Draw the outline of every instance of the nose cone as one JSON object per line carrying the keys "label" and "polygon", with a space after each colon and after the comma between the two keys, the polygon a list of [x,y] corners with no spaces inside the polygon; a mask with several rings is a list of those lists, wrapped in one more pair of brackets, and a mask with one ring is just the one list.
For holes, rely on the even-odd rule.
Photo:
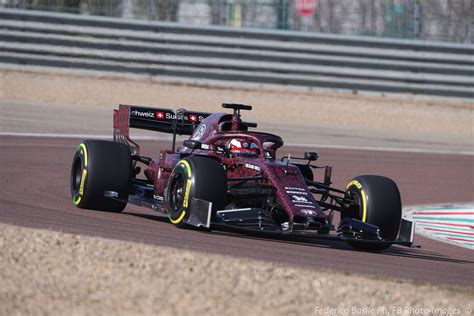
{"label": "nose cone", "polygon": [[287,165],[280,162],[273,163],[262,166],[265,172],[268,176],[269,180],[276,189],[277,196],[285,208],[289,218],[314,219],[319,222],[326,219],[326,215],[321,209],[319,205],[309,190],[299,169],[292,165]]}

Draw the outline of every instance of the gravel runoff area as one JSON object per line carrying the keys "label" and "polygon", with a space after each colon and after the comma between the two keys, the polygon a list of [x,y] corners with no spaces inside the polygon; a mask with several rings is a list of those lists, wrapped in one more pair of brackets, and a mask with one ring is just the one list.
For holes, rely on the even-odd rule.
{"label": "gravel runoff area", "polygon": [[474,100],[464,100],[393,95],[340,93],[321,90],[311,90],[300,88],[285,88],[250,86],[234,83],[217,83],[189,82],[165,80],[156,77],[73,70],[48,69],[37,67],[23,67],[0,64],[0,132],[30,132],[53,133],[111,134],[111,110],[120,103],[167,107],[172,108],[185,107],[189,109],[212,112],[221,111],[220,104],[229,101],[255,105],[252,113],[244,113],[244,119],[259,122],[259,129],[279,134],[289,143],[302,143],[335,145],[401,147],[406,148],[444,149],[460,151],[474,149],[473,135]]}
{"label": "gravel runoff area", "polygon": [[2,254],[0,265],[0,315],[39,315],[43,314],[80,315],[123,314],[198,315],[349,315],[472,315],[474,289],[441,287],[400,280],[390,280],[299,268],[291,266],[178,249],[62,233],[0,224],[0,247]]}

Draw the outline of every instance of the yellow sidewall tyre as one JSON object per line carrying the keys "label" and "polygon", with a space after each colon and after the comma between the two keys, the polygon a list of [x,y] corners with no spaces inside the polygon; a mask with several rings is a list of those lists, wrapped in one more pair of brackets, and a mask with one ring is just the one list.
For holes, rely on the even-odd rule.
{"label": "yellow sidewall tyre", "polygon": [[72,203],[79,208],[117,212],[121,212],[125,207],[127,203],[104,197],[104,191],[113,191],[118,192],[119,197],[126,199],[128,195],[132,171],[131,157],[130,150],[126,145],[108,141],[96,140],[85,140],[77,146],[72,165],[70,183]]}
{"label": "yellow sidewall tyre", "polygon": [[[401,211],[402,211],[400,194],[397,186],[394,181],[386,177],[371,175],[364,175],[353,178],[347,186],[346,195],[355,198],[359,206],[350,208],[342,212],[341,217],[355,218],[367,223],[375,225],[379,227],[381,236],[384,240],[395,240],[398,235],[401,219]],[[374,250],[388,248],[389,245],[360,244],[361,246],[356,248],[361,248],[369,250]]]}
{"label": "yellow sidewall tyre", "polygon": [[165,201],[167,208],[169,218],[172,224],[178,227],[186,227],[186,221],[190,215],[191,209],[191,203],[193,198],[201,199],[212,203],[213,217],[217,210],[224,209],[226,203],[227,187],[226,172],[218,161],[211,158],[200,156],[190,156],[179,161],[176,165],[169,179],[165,194]]}

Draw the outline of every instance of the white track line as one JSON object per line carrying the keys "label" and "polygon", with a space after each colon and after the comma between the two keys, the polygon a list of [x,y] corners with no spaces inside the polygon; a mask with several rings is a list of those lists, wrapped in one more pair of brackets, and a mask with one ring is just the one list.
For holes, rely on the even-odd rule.
{"label": "white track line", "polygon": [[[309,148],[339,149],[346,150],[362,150],[369,151],[392,152],[418,153],[437,154],[467,155],[472,156],[474,155],[474,151],[450,150],[429,149],[415,148],[378,147],[368,146],[359,146],[337,145],[320,144],[298,143],[285,143],[286,146]],[[0,136],[29,137],[58,138],[78,138],[101,139],[112,139],[112,135],[101,135],[79,134],[46,133],[26,133],[4,132],[0,132]],[[135,140],[171,140],[171,138],[156,136],[146,136],[144,135],[138,136],[139,135],[131,137]]]}
{"label": "white track line", "polygon": [[286,145],[296,147],[315,147],[331,149],[361,150],[371,151],[394,152],[420,153],[441,154],[469,155],[474,155],[474,151],[449,150],[433,149],[411,148],[382,147],[364,146],[359,146],[337,145],[317,144],[295,143],[284,144]]}

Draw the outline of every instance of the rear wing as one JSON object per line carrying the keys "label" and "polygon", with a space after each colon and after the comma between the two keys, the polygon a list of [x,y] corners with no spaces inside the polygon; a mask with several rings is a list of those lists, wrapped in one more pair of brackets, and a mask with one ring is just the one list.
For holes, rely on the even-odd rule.
{"label": "rear wing", "polygon": [[124,143],[130,146],[134,154],[138,154],[139,146],[129,138],[129,128],[135,128],[167,133],[173,134],[173,151],[176,134],[183,135],[191,135],[196,127],[211,113],[190,111],[183,109],[174,110],[162,108],[155,108],[131,105],[126,105],[120,104],[119,109],[114,109],[113,128],[114,126],[114,141]]}

